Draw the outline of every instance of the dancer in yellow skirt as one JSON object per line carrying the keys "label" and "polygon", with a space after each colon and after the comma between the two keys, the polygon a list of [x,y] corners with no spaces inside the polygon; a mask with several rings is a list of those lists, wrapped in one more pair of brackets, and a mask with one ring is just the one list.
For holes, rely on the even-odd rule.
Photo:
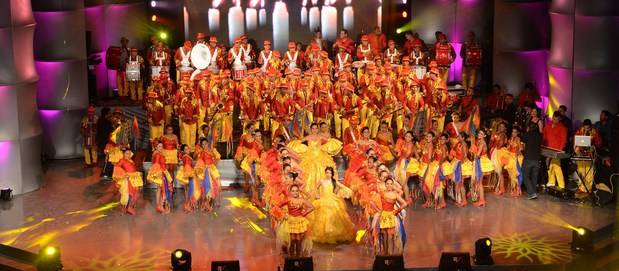
{"label": "dancer in yellow skirt", "polygon": [[486,137],[486,131],[482,129],[477,131],[477,138],[472,141],[471,149],[470,151],[474,157],[473,166],[473,175],[471,179],[471,194],[474,202],[473,205],[477,207],[485,206],[485,200],[483,182],[484,177],[489,175],[494,170],[494,166],[488,157],[488,150],[485,139]]}
{"label": "dancer in yellow skirt", "polygon": [[336,155],[342,149],[342,142],[336,139],[328,139],[319,134],[319,129],[318,124],[315,123],[310,126],[311,133],[302,140],[293,140],[288,144],[288,148],[292,150],[300,156],[300,166],[303,170],[303,179],[305,182],[304,190],[314,198],[319,181],[325,178],[325,171],[326,167],[336,168],[336,166],[332,156]]}
{"label": "dancer in yellow skirt", "polygon": [[465,132],[459,132],[456,138],[456,142],[451,148],[449,156],[450,157],[453,170],[452,176],[451,178],[455,185],[455,199],[457,207],[465,207],[467,203],[466,191],[464,183],[464,178],[471,177],[472,175],[472,163],[467,159],[468,149],[467,142],[466,144],[465,140],[468,136]]}
{"label": "dancer in yellow skirt", "polygon": [[[409,205],[394,189],[394,183],[393,179],[389,178],[385,181],[386,192],[381,193],[381,204],[380,208],[376,208],[379,210],[378,222],[381,238],[379,238],[380,242],[379,251],[379,255],[388,255],[401,254],[405,241],[405,235],[402,222],[397,215]],[[395,207],[397,203],[400,207]]]}
{"label": "dancer in yellow skirt", "polygon": [[220,179],[220,174],[217,168],[217,164],[221,157],[217,150],[211,148],[207,138],[201,138],[198,146],[196,146],[194,156],[196,160],[195,171],[196,180],[201,183],[201,193],[200,204],[202,209],[212,210],[213,206],[218,202],[218,196],[220,191],[220,187],[219,183]]}
{"label": "dancer in yellow skirt", "polygon": [[196,181],[195,172],[193,168],[193,160],[190,154],[190,150],[188,145],[182,144],[180,149],[182,154],[181,158],[182,166],[177,172],[176,176],[176,180],[180,183],[184,185],[185,189],[185,197],[184,210],[187,212],[191,212],[197,207],[197,203],[200,198],[200,194],[201,190],[199,186]]}
{"label": "dancer in yellow skirt", "polygon": [[278,228],[277,232],[278,242],[287,247],[288,253],[289,256],[295,258],[309,255],[312,246],[311,239],[306,236],[309,228],[309,220],[305,217],[315,209],[309,201],[301,197],[300,189],[298,185],[294,184],[289,187],[290,194],[287,200],[281,203],[280,207],[287,206],[287,214]]}
{"label": "dancer in yellow skirt", "polygon": [[156,140],[154,144],[155,149],[152,155],[152,164],[147,176],[147,180],[157,186],[156,201],[157,206],[156,210],[161,213],[169,213],[171,209],[173,189],[173,184],[172,186],[173,179],[167,169],[165,156],[163,154],[163,142]]}
{"label": "dancer in yellow skirt", "polygon": [[120,203],[124,210],[129,214],[134,215],[136,212],[137,201],[140,193],[139,189],[143,186],[142,173],[137,171],[137,167],[132,159],[134,153],[130,150],[126,148],[123,152],[123,157],[115,164],[112,177],[120,191]]}
{"label": "dancer in yellow skirt", "polygon": [[349,216],[346,209],[346,204],[343,198],[350,198],[352,191],[334,178],[334,169],[328,166],[325,170],[325,178],[318,183],[317,192],[317,199],[312,202],[315,210],[310,219],[312,223],[312,240],[315,242],[336,244],[334,243],[351,241],[355,238],[354,225]]}

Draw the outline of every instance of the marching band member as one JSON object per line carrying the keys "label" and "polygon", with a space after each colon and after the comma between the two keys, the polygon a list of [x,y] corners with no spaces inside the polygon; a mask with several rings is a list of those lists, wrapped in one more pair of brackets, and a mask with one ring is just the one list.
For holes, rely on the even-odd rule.
{"label": "marching band member", "polygon": [[412,69],[417,80],[421,80],[424,79],[426,72],[427,57],[425,53],[421,50],[421,46],[422,46],[420,42],[416,41],[413,45],[413,49],[409,57],[410,57]]}
{"label": "marching band member", "polygon": [[352,57],[347,51],[345,46],[341,45],[337,47],[338,51],[338,52],[335,57],[335,63],[336,75],[343,71],[346,64],[352,64]]}
{"label": "marching band member", "polygon": [[83,138],[83,148],[84,156],[86,167],[96,166],[98,157],[97,150],[96,140],[97,130],[97,124],[98,118],[95,113],[95,108],[91,104],[87,109],[87,115],[82,118],[81,123],[80,132]]}
{"label": "marching band member", "polygon": [[389,40],[388,43],[388,47],[384,52],[384,57],[385,61],[393,65],[393,64],[398,65],[400,64],[400,60],[401,54],[395,46],[395,41],[393,40]]}
{"label": "marching band member", "polygon": [[244,33],[241,37],[241,42],[240,46],[243,52],[243,57],[244,63],[247,69],[248,70],[252,69],[256,66],[254,66],[255,52],[251,45],[251,44],[248,43],[248,39],[246,35]]}
{"label": "marching band member", "polygon": [[361,41],[362,42],[357,48],[356,55],[357,61],[361,61],[366,63],[372,61],[374,58],[374,51],[370,44],[369,43],[369,39],[367,35],[363,35],[365,36],[362,36]]}
{"label": "marching band member", "polygon": [[193,45],[192,45],[191,41],[187,40],[183,43],[183,46],[179,47],[176,51],[175,55],[176,75],[176,81],[180,83],[181,79],[181,74],[190,74],[193,72],[193,68],[191,66],[191,53]]}
{"label": "marching band member", "polygon": [[144,62],[141,56],[139,56],[137,48],[132,48],[130,54],[127,59],[126,67],[125,80],[126,80],[125,85],[128,89],[130,94],[131,100],[136,100],[136,98],[141,101],[143,98],[141,71],[144,67]]}
{"label": "marching band member", "polygon": [[376,26],[373,32],[369,34],[368,35],[369,42],[374,51],[374,55],[379,55],[384,51],[387,46],[387,42],[385,34],[381,32],[380,26]]}
{"label": "marching band member", "polygon": [[482,53],[481,46],[476,39],[475,33],[471,31],[468,33],[467,42],[464,43],[461,49],[460,54],[463,60],[462,75],[462,85],[466,88],[475,88],[477,76],[477,74],[480,68],[482,59]]}
{"label": "marching band member", "polygon": [[298,53],[296,43],[291,41],[288,45],[288,51],[287,51],[283,60],[283,64],[284,68],[292,71],[298,68],[302,68],[302,57],[299,56],[299,51]]}
{"label": "marching band member", "polygon": [[173,81],[169,77],[169,73],[166,71],[161,71],[159,77],[153,83],[153,90],[158,94],[158,98],[162,102],[164,106],[165,116],[165,124],[171,124],[172,117],[174,105],[174,100],[176,91],[176,87]]}
{"label": "marching band member", "polygon": [[210,36],[209,41],[208,48],[210,52],[211,56],[211,61],[207,69],[213,74],[219,73],[220,70],[224,68],[225,64],[224,56],[223,55],[222,51],[218,46],[217,41],[218,43],[216,36]]}
{"label": "marching band member", "polygon": [[146,109],[147,113],[147,118],[149,129],[150,142],[153,143],[157,140],[162,136],[164,132],[165,118],[165,112],[163,103],[158,100],[158,96],[156,92],[148,92],[147,97]]}
{"label": "marching band member", "polygon": [[119,67],[116,74],[116,80],[118,91],[118,97],[124,97],[128,96],[128,89],[126,85],[126,66],[128,58],[130,54],[130,50],[128,47],[129,40],[123,36],[120,41],[121,45],[120,47],[119,62]]}
{"label": "marching band member", "polygon": [[269,70],[272,56],[273,55],[273,51],[271,51],[271,43],[268,39],[263,42],[263,49],[260,53],[258,59],[258,63],[260,66],[260,70],[264,73],[265,73]]}
{"label": "marching band member", "polygon": [[348,54],[352,54],[355,46],[354,45],[354,41],[349,37],[348,32],[346,29],[341,29],[338,38],[337,37],[336,41],[333,46],[333,49],[339,48],[343,48]]}
{"label": "marching band member", "polygon": [[168,54],[165,49],[166,49],[162,41],[158,41],[155,51],[151,56],[149,60],[149,64],[151,65],[151,78],[160,75],[161,70],[167,71],[170,64],[170,59]]}
{"label": "marching band member", "polygon": [[201,32],[198,32],[196,35],[196,44],[207,44],[206,39],[205,41],[206,37],[205,33]]}
{"label": "marching band member", "polygon": [[444,34],[440,34],[438,42],[435,46],[435,53],[434,58],[439,66],[440,73],[440,77],[442,81],[447,82],[448,78],[448,71],[451,65],[456,58],[455,51],[451,44],[448,43],[447,36]]}
{"label": "marching band member", "polygon": [[230,66],[231,64],[233,79],[236,81],[242,80],[245,76],[247,68],[243,59],[244,55],[244,51],[241,47],[241,38],[236,38],[234,42],[233,46],[229,51],[227,59]]}
{"label": "marching band member", "polygon": [[182,99],[178,105],[177,113],[179,111],[180,136],[180,140],[181,144],[186,144],[191,151],[195,145],[196,141],[197,125],[197,120],[199,113],[198,105],[198,101],[193,97],[193,92],[190,88],[185,90],[185,95]]}
{"label": "marching band member", "polygon": [[214,128],[217,133],[215,136],[217,142],[226,143],[227,151],[228,156],[232,151],[232,134],[233,130],[232,115],[234,110],[235,98],[236,97],[235,92],[236,87],[234,82],[230,78],[230,70],[225,70],[219,77],[218,81],[219,83],[219,93],[215,104],[218,108],[214,109],[218,112],[214,115],[215,121]]}

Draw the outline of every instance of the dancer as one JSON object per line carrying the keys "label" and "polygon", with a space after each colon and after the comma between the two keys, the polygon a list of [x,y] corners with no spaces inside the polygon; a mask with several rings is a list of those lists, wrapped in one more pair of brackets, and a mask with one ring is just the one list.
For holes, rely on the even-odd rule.
{"label": "dancer", "polygon": [[143,186],[142,173],[137,171],[137,167],[132,159],[134,153],[129,149],[123,149],[123,157],[115,164],[112,178],[119,190],[120,194],[120,203],[126,213],[132,215],[136,215],[136,207],[140,192],[139,189]]}
{"label": "dancer", "polygon": [[263,150],[262,135],[261,131],[254,131],[253,137],[248,139],[243,148],[243,159],[240,166],[245,176],[246,182],[249,186],[245,188],[245,191],[250,193],[251,201],[254,205],[260,205],[260,199],[258,191],[258,187],[261,182],[259,177],[260,159]]}
{"label": "dancer", "polygon": [[287,147],[299,155],[300,155],[300,167],[303,168],[303,178],[306,184],[304,190],[314,198],[316,189],[320,180],[324,179],[324,174],[326,167],[336,168],[336,165],[332,157],[338,153],[342,148],[342,144],[339,140],[331,138],[329,140],[319,133],[319,128],[318,124],[314,123],[310,127],[310,134],[301,140],[294,140],[289,143]]}
{"label": "dancer", "polygon": [[318,183],[317,192],[317,199],[312,202],[314,208],[313,219],[310,220],[312,225],[312,240],[315,242],[336,244],[334,243],[353,241],[355,233],[353,229],[354,225],[347,213],[346,204],[342,198],[350,198],[352,191],[335,179],[335,170],[331,167],[326,167],[325,172],[325,178]]}
{"label": "dancer", "polygon": [[314,208],[311,203],[307,200],[301,197],[301,192],[299,186],[294,184],[289,187],[290,194],[287,200],[280,204],[280,207],[287,207],[287,214],[277,230],[279,234],[277,234],[279,242],[288,248],[288,255],[293,258],[299,258],[310,253],[312,245],[311,238],[308,238],[307,233],[309,225],[309,221],[306,216],[314,210]]}
{"label": "dancer", "polygon": [[185,197],[184,209],[186,212],[190,212],[196,209],[198,200],[200,199],[200,189],[199,184],[196,184],[196,179],[195,172],[193,166],[193,160],[190,154],[190,150],[188,145],[182,144],[180,148],[181,154],[181,159],[182,165],[181,169],[177,172],[176,176],[176,180],[180,183],[184,185]]}
{"label": "dancer", "polygon": [[201,187],[201,196],[199,203],[201,209],[211,211],[213,207],[219,203],[219,195],[220,187],[219,183],[220,179],[220,174],[217,168],[217,164],[221,157],[217,150],[210,147],[209,141],[205,138],[201,138],[194,154],[195,161],[196,159],[195,172],[196,180],[201,182],[200,189]]}
{"label": "dancer", "polygon": [[161,141],[163,145],[162,155],[164,155],[167,168],[169,172],[174,172],[178,163],[178,145],[179,147],[178,139],[174,132],[172,125],[166,125],[165,130],[165,134],[161,137]]}
{"label": "dancer", "polygon": [[154,149],[152,156],[152,164],[147,176],[147,180],[157,186],[156,201],[157,206],[156,210],[161,213],[170,213],[172,203],[173,187],[173,179],[168,170],[167,169],[165,156],[163,153],[163,143],[158,140],[153,142]]}
{"label": "dancer", "polygon": [[380,249],[378,254],[383,255],[390,255],[401,254],[406,240],[402,220],[398,216],[408,205],[406,201],[394,190],[394,183],[393,179],[389,178],[385,181],[386,192],[381,193],[381,205],[379,209],[378,223],[380,230]]}
{"label": "dancer", "polygon": [[471,182],[471,193],[474,207],[483,207],[486,203],[484,193],[483,181],[484,177],[489,175],[494,169],[492,163],[488,157],[488,150],[485,139],[486,137],[486,132],[483,128],[477,131],[477,139],[472,140],[471,149],[470,151],[474,157],[473,166],[473,174]]}
{"label": "dancer", "polygon": [[464,178],[471,177],[472,175],[472,163],[466,158],[469,152],[466,140],[469,136],[464,132],[460,132],[457,136],[457,141],[452,147],[449,154],[453,170],[451,179],[455,185],[454,198],[457,207],[465,207],[467,203],[466,191],[464,183]]}
{"label": "dancer", "polygon": [[396,155],[398,158],[394,172],[394,176],[397,181],[403,187],[404,191],[404,196],[407,200],[411,199],[410,189],[408,183],[409,176],[416,176],[419,171],[419,163],[417,159],[417,153],[413,139],[413,134],[411,131],[407,131],[404,135],[404,137],[397,140],[395,148]]}

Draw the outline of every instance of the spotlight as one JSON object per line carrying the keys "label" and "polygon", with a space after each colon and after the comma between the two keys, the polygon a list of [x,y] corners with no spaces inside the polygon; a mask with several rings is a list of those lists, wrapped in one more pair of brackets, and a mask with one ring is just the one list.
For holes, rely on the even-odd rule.
{"label": "spotlight", "polygon": [[166,32],[160,32],[159,34],[159,38],[162,40],[167,40],[168,36]]}
{"label": "spotlight", "polygon": [[571,227],[572,231],[572,240],[571,247],[573,251],[584,252],[589,252],[593,250],[593,246],[592,231],[589,229],[582,227]]}
{"label": "spotlight", "polygon": [[405,11],[402,12],[402,17],[405,18],[409,17],[408,16],[408,13]]}
{"label": "spotlight", "polygon": [[58,248],[51,246],[44,246],[39,252],[38,257],[36,262],[36,266],[38,271],[51,271],[62,270],[63,268],[60,257],[60,252]]}
{"label": "spotlight", "polygon": [[154,22],[157,21],[157,16],[156,15],[152,15],[151,20],[152,21]]}
{"label": "spotlight", "polygon": [[172,270],[177,271],[186,271],[191,270],[191,254],[189,251],[182,249],[175,249],[171,254],[171,260]]}
{"label": "spotlight", "polygon": [[402,32],[402,30],[403,29],[400,28],[396,29],[396,33],[399,34],[403,33]]}
{"label": "spotlight", "polygon": [[155,1],[150,1],[150,6],[154,8],[157,6],[157,2]]}
{"label": "spotlight", "polygon": [[477,240],[475,243],[475,254],[474,261],[476,265],[493,265],[494,263],[493,259],[491,255],[492,245],[492,241],[488,238],[484,238]]}

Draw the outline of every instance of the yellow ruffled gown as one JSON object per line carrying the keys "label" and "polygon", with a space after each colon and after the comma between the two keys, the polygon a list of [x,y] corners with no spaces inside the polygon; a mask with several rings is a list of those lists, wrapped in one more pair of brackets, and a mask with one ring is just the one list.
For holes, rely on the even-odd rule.
{"label": "yellow ruffled gown", "polygon": [[303,175],[305,184],[304,189],[313,199],[319,182],[326,177],[324,173],[327,167],[337,168],[332,156],[336,155],[342,148],[342,142],[336,139],[329,139],[323,144],[319,141],[308,141],[306,146],[299,140],[292,140],[287,146],[300,156],[300,166],[303,170]]}
{"label": "yellow ruffled gown", "polygon": [[337,195],[334,191],[331,181],[324,181],[320,189],[320,198],[313,201],[314,211],[309,215],[312,232],[311,237],[314,242],[334,244],[340,242],[347,242],[352,241],[355,237],[354,225],[349,216],[346,209],[346,204],[342,197],[351,197],[352,191],[346,187],[339,187]]}

